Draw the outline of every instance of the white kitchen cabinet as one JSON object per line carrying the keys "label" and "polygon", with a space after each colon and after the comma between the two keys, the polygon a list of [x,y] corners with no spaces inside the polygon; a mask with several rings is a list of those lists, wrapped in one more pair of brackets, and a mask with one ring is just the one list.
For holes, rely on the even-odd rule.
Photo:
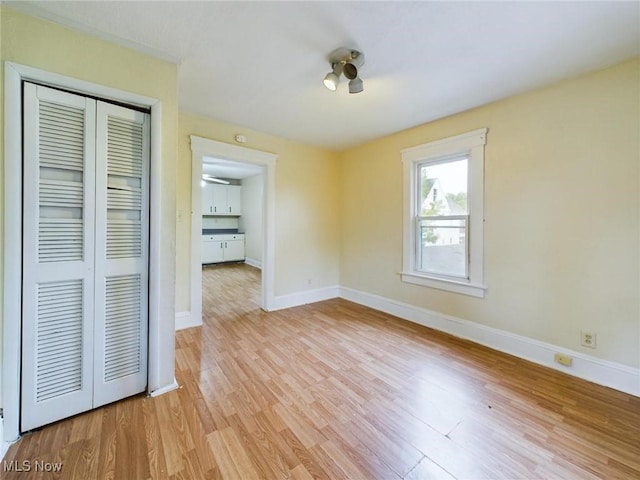
{"label": "white kitchen cabinet", "polygon": [[226,215],[228,210],[227,205],[227,185],[211,184],[212,197],[213,213],[215,215]]}
{"label": "white kitchen cabinet", "polygon": [[206,183],[201,189],[202,197],[202,214],[212,216],[241,216],[241,186],[237,185],[225,185]]}
{"label": "white kitchen cabinet", "polygon": [[202,264],[217,263],[224,261],[224,251],[223,253],[224,242],[220,241],[203,240],[202,245]]}
{"label": "white kitchen cabinet", "polygon": [[222,235],[203,235],[202,244],[202,264],[217,263],[231,261],[244,261],[245,255],[244,234],[226,234]]}
{"label": "white kitchen cabinet", "polygon": [[245,259],[245,249],[244,240],[230,240],[224,242],[224,261],[237,261]]}
{"label": "white kitchen cabinet", "polygon": [[231,185],[227,185],[227,204],[229,215],[241,215],[242,208],[241,207],[241,186]]}
{"label": "white kitchen cabinet", "polygon": [[205,183],[201,188],[201,199],[202,215],[214,215],[214,200],[213,196],[214,192],[213,189],[213,185],[209,183]]}

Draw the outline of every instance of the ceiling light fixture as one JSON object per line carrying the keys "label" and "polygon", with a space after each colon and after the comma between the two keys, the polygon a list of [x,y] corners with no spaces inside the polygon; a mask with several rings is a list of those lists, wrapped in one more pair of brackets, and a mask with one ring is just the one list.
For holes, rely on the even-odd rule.
{"label": "ceiling light fixture", "polygon": [[364,54],[356,50],[342,47],[331,52],[328,57],[328,60],[331,65],[332,71],[327,74],[324,79],[324,84],[330,91],[336,91],[339,83],[340,75],[343,74],[349,80],[349,93],[358,93],[364,90],[362,79],[359,76],[359,70],[364,63]]}
{"label": "ceiling light fixture", "polygon": [[324,79],[324,83],[325,87],[332,91],[336,91],[339,83],[339,77],[342,72],[343,68],[343,64],[336,64],[333,68],[332,72],[330,72],[326,75]]}
{"label": "ceiling light fixture", "polygon": [[230,182],[218,178],[207,174],[202,174],[202,179],[207,182],[220,183],[220,184],[229,185]]}

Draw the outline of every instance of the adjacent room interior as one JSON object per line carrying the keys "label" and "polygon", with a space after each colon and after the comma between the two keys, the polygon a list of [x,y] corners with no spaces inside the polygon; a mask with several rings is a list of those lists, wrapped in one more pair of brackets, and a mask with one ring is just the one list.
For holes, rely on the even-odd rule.
{"label": "adjacent room interior", "polygon": [[0,7],[2,210],[1,478],[22,478],[27,473],[50,472],[60,478],[389,479],[640,478],[640,5],[636,2],[1,2]]}
{"label": "adjacent room interior", "polygon": [[[256,295],[246,299],[258,305],[262,305],[261,294],[261,281],[262,255],[264,239],[263,230],[263,194],[264,178],[263,167],[251,164],[208,157],[203,157],[202,180],[196,187],[200,189],[202,201],[202,242],[203,294],[213,300],[224,296],[222,286],[211,280],[206,281],[204,277],[213,277],[225,274],[230,264],[246,264],[245,268],[253,291],[256,278],[258,281]],[[211,301],[205,300],[202,302],[212,308]]]}

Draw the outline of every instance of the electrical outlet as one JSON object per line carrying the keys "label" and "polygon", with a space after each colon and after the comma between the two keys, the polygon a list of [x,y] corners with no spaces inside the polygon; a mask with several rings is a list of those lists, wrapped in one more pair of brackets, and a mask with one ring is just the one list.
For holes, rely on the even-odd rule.
{"label": "electrical outlet", "polygon": [[555,362],[565,366],[571,366],[572,364],[572,358],[571,356],[559,353],[555,353],[554,358]]}
{"label": "electrical outlet", "polygon": [[581,331],[581,344],[582,346],[595,349],[596,347],[596,335],[594,332],[586,331]]}

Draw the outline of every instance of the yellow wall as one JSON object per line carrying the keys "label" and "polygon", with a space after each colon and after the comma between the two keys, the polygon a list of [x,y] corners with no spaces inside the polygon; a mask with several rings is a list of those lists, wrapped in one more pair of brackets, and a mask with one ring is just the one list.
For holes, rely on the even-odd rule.
{"label": "yellow wall", "polygon": [[[341,285],[407,303],[635,367],[640,365],[639,257],[640,67],[637,59],[598,72],[518,96],[382,138],[342,153],[342,214]],[[489,127],[485,156],[485,279],[488,290],[484,300],[402,283],[398,274],[402,264],[402,168],[399,150],[483,127]],[[597,350],[580,347],[580,329],[597,332]]]}
{"label": "yellow wall", "polygon": [[177,175],[177,208],[178,212],[177,239],[177,286],[176,299],[178,312],[189,311],[189,281],[191,186],[191,153],[189,136],[193,135],[227,143],[235,143],[234,136],[240,132],[247,137],[246,147],[277,154],[275,205],[275,292],[277,296],[318,288],[337,285],[339,280],[339,235],[341,206],[339,200],[338,171],[338,156],[334,153],[197,115],[181,112],[179,118],[179,155]]}
{"label": "yellow wall", "polygon": [[[174,320],[175,264],[175,177],[177,142],[177,66],[53,23],[28,16],[6,7],[0,7],[2,13],[0,26],[1,60],[13,62],[89,82],[157,99],[162,102],[161,146],[162,150],[161,166],[162,186],[163,194],[160,207],[162,215],[160,228],[163,240],[160,253],[163,260],[157,268],[162,282],[160,311],[162,318],[169,316],[172,325]],[[0,150],[1,163],[4,167],[4,150]]]}

